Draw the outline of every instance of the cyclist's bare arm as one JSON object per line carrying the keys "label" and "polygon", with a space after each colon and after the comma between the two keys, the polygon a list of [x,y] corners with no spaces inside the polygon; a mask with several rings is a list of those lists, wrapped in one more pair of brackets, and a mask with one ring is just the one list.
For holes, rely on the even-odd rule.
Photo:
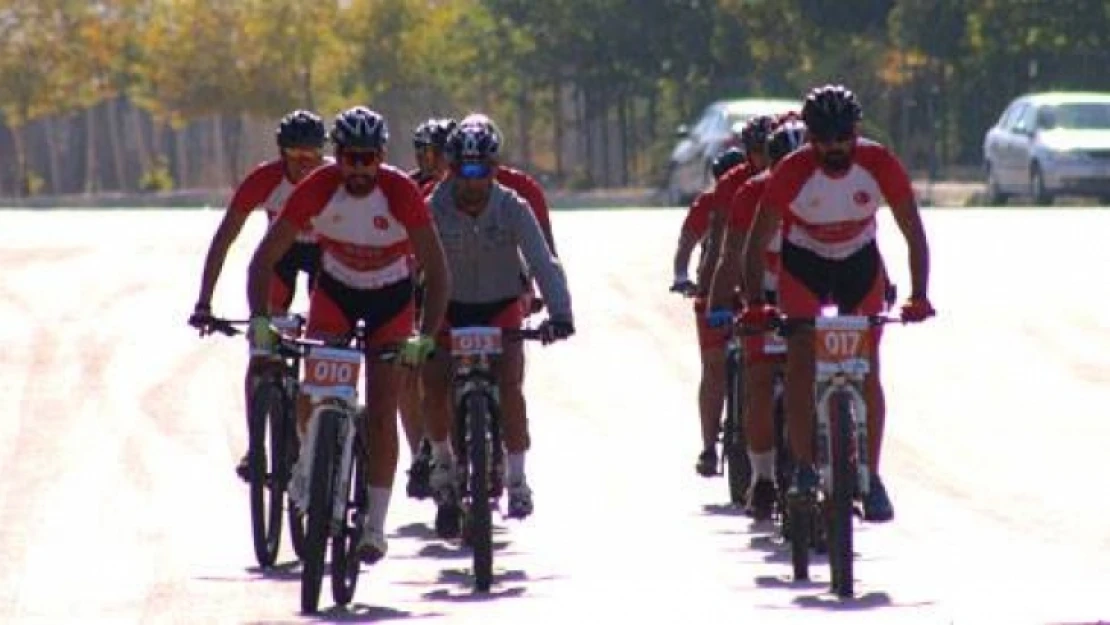
{"label": "cyclist's bare arm", "polygon": [[210,304],[213,292],[217,283],[230,246],[234,243],[241,231],[249,214],[241,211],[227,209],[211,241],[206,257],[202,277],[200,292],[197,300],[198,304]]}
{"label": "cyclist's bare arm", "polygon": [[[716,268],[712,275],[708,301],[708,310],[714,310],[731,307],[731,295],[736,287],[741,285],[743,274],[742,268],[745,244],[747,233],[727,227],[719,263],[716,264]],[[747,296],[742,287],[742,292]]]}
{"label": "cyclist's bare arm", "polygon": [[409,230],[408,234],[413,246],[417,262],[424,273],[425,287],[426,291],[420,331],[424,336],[434,336],[442,323],[446,311],[448,298],[451,291],[451,278],[442,244],[434,224],[430,224]]}
{"label": "cyclist's bare arm", "polygon": [[911,275],[911,298],[926,298],[928,291],[929,271],[930,265],[928,244],[919,208],[915,199],[911,197],[909,200],[896,204],[891,204],[891,212],[896,223],[906,239],[909,257],[909,267]]}
{"label": "cyclist's bare arm", "polygon": [[[743,285],[761,285],[763,273],[765,269],[764,254],[781,221],[781,212],[773,207],[761,202],[756,211],[752,228],[745,244],[743,258]],[[757,287],[745,292],[748,304],[755,302],[762,302],[763,295]]]}
{"label": "cyclist's bare arm", "polygon": [[708,232],[705,239],[706,250],[703,255],[702,264],[698,267],[697,284],[702,294],[707,294],[712,277],[718,265],[726,228],[726,221],[721,211],[712,211],[710,215]]}
{"label": "cyclist's bare arm", "polygon": [[251,315],[270,314],[268,293],[274,267],[281,258],[292,246],[300,229],[286,218],[278,218],[267,231],[250,261],[247,285],[248,304]]}
{"label": "cyclist's bare arm", "polygon": [[688,229],[684,228],[680,234],[673,262],[673,275],[675,278],[687,276],[691,256],[695,247],[700,239],[695,233]]}

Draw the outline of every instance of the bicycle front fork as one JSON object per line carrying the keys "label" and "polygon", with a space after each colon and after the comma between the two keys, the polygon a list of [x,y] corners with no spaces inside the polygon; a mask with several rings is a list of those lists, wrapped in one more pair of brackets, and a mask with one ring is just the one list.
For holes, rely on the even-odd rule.
{"label": "bicycle front fork", "polygon": [[833,482],[833,447],[832,438],[835,425],[833,411],[829,409],[838,393],[847,393],[850,409],[848,415],[836,415],[836,418],[850,418],[851,443],[847,451],[850,466],[855,466],[858,496],[866,495],[870,490],[869,454],[866,401],[859,387],[861,382],[850,380],[846,376],[838,375],[828,379],[817,381],[816,422],[816,460],[821,487],[830,496]]}

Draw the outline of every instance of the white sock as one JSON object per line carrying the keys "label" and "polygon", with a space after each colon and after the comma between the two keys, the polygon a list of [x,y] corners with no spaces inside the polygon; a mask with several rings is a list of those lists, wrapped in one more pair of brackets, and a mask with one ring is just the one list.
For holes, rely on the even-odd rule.
{"label": "white sock", "polygon": [[433,461],[437,464],[451,464],[454,458],[449,438],[442,441],[431,441],[432,455]]}
{"label": "white sock", "polygon": [[754,478],[763,478],[775,481],[775,451],[772,447],[771,451],[757,453],[753,452],[749,449],[748,452]]}
{"label": "white sock", "polygon": [[507,467],[507,480],[509,484],[514,484],[523,482],[525,478],[525,452],[519,453],[509,453]]}
{"label": "white sock", "polygon": [[387,487],[380,487],[368,486],[368,502],[369,506],[367,523],[372,529],[384,532],[384,526],[387,515],[391,497],[391,488]]}

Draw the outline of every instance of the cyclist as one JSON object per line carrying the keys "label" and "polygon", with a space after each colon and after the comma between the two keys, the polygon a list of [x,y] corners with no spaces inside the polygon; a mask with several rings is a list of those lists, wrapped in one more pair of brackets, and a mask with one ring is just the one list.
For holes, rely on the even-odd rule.
{"label": "cyclist", "polygon": [[[709,189],[695,197],[683,222],[674,259],[674,279],[670,291],[696,296],[694,307],[697,336],[701,354],[702,370],[699,388],[699,411],[703,444],[703,451],[696,466],[698,473],[708,477],[716,474],[717,464],[715,448],[725,393],[725,349],[728,333],[710,328],[705,323],[704,302],[699,285],[707,285],[711,269],[707,258],[711,257],[707,235],[712,221],[719,218],[713,199],[713,190]],[[743,151],[733,148],[725,151],[712,162],[711,169],[716,180],[744,161]],[[697,267],[697,285],[688,278],[689,261],[695,246],[701,243],[701,252]]]}
{"label": "cyclist", "polygon": [[[423,499],[430,496],[431,448],[424,434],[424,421],[422,411],[422,383],[418,372],[411,370],[402,371],[403,377],[400,400],[400,413],[412,459],[408,474],[406,492],[409,497]],[[420,186],[423,194],[427,195],[445,174],[448,166],[444,152],[446,140],[450,133],[458,124],[453,118],[429,118],[415,129],[413,138],[417,167],[409,172],[409,176]],[[417,318],[421,315],[424,293],[423,274],[417,268],[414,294]]]}
{"label": "cyclist", "polygon": [[[765,352],[766,335],[758,334],[744,337],[744,394],[742,410],[753,479],[746,497],[748,510],[757,520],[770,518],[777,495],[775,476],[776,461],[774,443],[774,376],[783,363],[781,355]],[[741,263],[747,235],[771,171],[766,170],[747,181],[737,192],[729,208],[727,237],[720,264],[715,270],[708,300],[708,310],[724,312],[720,321],[724,324],[731,323],[733,316],[734,289],[741,286],[742,300],[753,299],[748,289],[760,289],[765,300],[773,304],[777,299],[777,270],[781,241],[779,233],[775,234],[765,252],[765,269],[760,284],[740,285],[742,274]],[[771,168],[788,154],[801,147],[805,140],[805,125],[799,120],[788,120],[777,126],[768,139],[767,152]]]}
{"label": "cyclist", "polygon": [[[270,268],[293,242],[298,231],[311,224],[320,237],[322,251],[321,270],[309,304],[307,336],[328,341],[348,339],[358,319],[364,322],[367,335],[366,388],[371,389],[367,398],[368,512],[357,549],[360,557],[369,564],[377,561],[388,551],[384,531],[398,452],[396,421],[400,375],[395,367],[373,357],[384,347],[402,344],[401,360],[409,365],[419,363],[434,347],[433,334],[442,321],[450,281],[440,240],[416,184],[401,170],[383,163],[388,137],[385,118],[366,107],[357,106],[341,112],[334,120],[330,136],[336,147],[337,163],[320,168],[298,186],[253,256],[248,281],[248,297],[251,313],[249,338],[254,349],[272,349],[276,338],[269,324],[269,311],[265,296]],[[415,335],[411,254],[425,270],[427,291],[419,335]],[[300,458],[294,468],[289,490],[295,506],[304,511],[307,495],[306,468]],[[298,429],[303,437],[309,416],[308,401],[298,402]]]}
{"label": "cyclist", "polygon": [[[520,300],[526,286],[520,280],[523,261],[534,271],[552,315],[542,326],[549,340],[563,339],[575,332],[565,272],[544,241],[540,226],[519,195],[495,181],[500,138],[487,124],[463,121],[450,137],[448,148],[452,171],[427,200],[443,241],[454,278],[441,341],[450,327],[487,326],[519,329],[525,316]],[[432,485],[438,507],[435,529],[444,537],[457,536],[459,529],[458,487],[455,456],[451,446],[452,418],[451,357],[448,349],[439,349],[425,368],[427,430],[433,449]],[[506,341],[497,368],[505,446],[507,451],[508,517],[525,518],[533,512],[532,492],[525,477],[525,454],[529,446],[522,382],[523,347],[518,341]]]}
{"label": "cyclist", "polygon": [[[710,214],[718,216],[710,219],[699,272],[699,284],[693,289],[676,254],[675,280],[670,289],[675,292],[695,292],[696,298],[694,308],[699,324],[704,325],[705,299],[713,269],[718,265],[720,244],[724,229],[721,215],[740,186],[767,166],[766,143],[775,119],[767,115],[758,115],[744,122],[740,132],[740,140],[744,147],[744,161],[730,168],[715,182],[705,201],[709,204]],[[725,348],[727,341],[727,332],[705,328],[699,336],[702,347],[703,372],[699,395],[699,409],[702,423],[703,447],[695,466],[696,472],[704,477],[716,477],[719,464],[716,448],[725,394]]]}
{"label": "cyclist", "polygon": [[[876,212],[884,198],[907,243],[912,287],[909,299],[900,308],[904,321],[921,322],[935,313],[928,297],[929,256],[927,239],[909,178],[897,157],[884,146],[859,136],[862,109],[853,93],[841,85],[824,85],[808,92],[801,114],[807,127],[808,145],[786,157],[774,170],[767,184],[744,254],[745,284],[757,283],[764,269],[763,253],[780,222],[782,229],[781,269],[779,273],[780,305],[785,316],[818,316],[823,304],[834,304],[842,314],[877,314],[883,309],[887,282],[884,265],[876,241]],[[813,466],[814,354],[812,329],[801,328],[789,337],[786,373],[786,408],[788,435],[798,468],[791,489],[797,493],[812,491],[818,482]],[[890,521],[895,513],[878,470],[885,412],[878,353],[879,332],[871,342],[872,369],[865,382],[868,416],[871,489],[863,501],[865,519],[877,522]],[[757,291],[752,292],[741,321],[761,326],[776,312]]]}
{"label": "cyclist", "polygon": [[[199,295],[188,323],[205,333],[211,313],[211,300],[229,249],[240,233],[251,212],[259,207],[264,208],[271,224],[296,184],[316,168],[332,160],[321,153],[327,137],[325,126],[318,114],[304,110],[294,110],[281,118],[275,133],[280,157],[256,167],[238,186],[211,241],[204,264]],[[320,253],[315,235],[310,228],[298,233],[293,244],[274,266],[274,280],[270,281],[269,304],[274,314],[286,314],[293,300],[297,275],[301,271],[307,276],[308,290],[312,288],[319,265]],[[250,480],[248,458],[245,453],[235,469],[242,480]],[[253,372],[258,364],[257,359],[251,359],[246,376],[245,385],[248,406]]]}
{"label": "cyclist", "polygon": [[431,190],[427,187],[439,181],[447,173],[448,165],[444,151],[445,142],[450,133],[457,125],[456,119],[448,118],[430,118],[423,122],[415,129],[413,138],[417,167],[408,173],[422,190]]}

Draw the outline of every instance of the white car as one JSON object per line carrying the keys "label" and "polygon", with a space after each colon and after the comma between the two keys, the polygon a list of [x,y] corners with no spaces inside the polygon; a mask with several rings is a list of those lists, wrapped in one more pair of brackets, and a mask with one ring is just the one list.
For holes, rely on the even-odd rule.
{"label": "white car", "polygon": [[1051,204],[1056,195],[1095,196],[1104,202],[1110,202],[1110,93],[1064,92],[1026,94],[1011,102],[984,140],[983,149],[989,199],[993,203],[1002,203],[1011,195],[1029,195],[1036,204]]}
{"label": "white car", "polygon": [[748,98],[716,101],[707,107],[692,128],[682,125],[677,130],[676,135],[679,139],[671,154],[666,177],[666,191],[668,202],[673,205],[686,204],[696,195],[710,186],[713,181],[711,165],[716,156],[728,148],[738,144],[733,129],[735,125],[761,114],[776,115],[792,111],[800,111],[802,103],[801,99],[767,98]]}

